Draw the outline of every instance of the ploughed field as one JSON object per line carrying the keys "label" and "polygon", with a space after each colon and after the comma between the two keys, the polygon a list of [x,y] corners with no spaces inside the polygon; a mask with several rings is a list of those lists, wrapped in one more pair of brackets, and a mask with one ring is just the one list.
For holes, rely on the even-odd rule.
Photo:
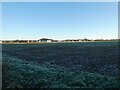
{"label": "ploughed field", "polygon": [[35,44],[3,44],[2,47],[2,51],[3,71],[3,88],[92,88],[106,88],[104,87],[111,88],[116,88],[120,87],[120,82],[119,84],[120,79],[119,74],[120,70],[118,69],[120,68],[118,58],[118,43],[116,42],[82,42],[78,43],[55,43]]}

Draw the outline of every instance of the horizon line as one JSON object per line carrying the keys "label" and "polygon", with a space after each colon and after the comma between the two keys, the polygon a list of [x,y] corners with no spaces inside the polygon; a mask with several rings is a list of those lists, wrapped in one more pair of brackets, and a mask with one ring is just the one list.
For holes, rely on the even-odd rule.
{"label": "horizon line", "polygon": [[[108,38],[110,39],[106,38],[97,38],[95,39],[83,38],[71,39],[67,38],[69,39],[52,39],[54,40],[80,40],[84,39],[93,40],[109,40],[120,39],[118,38]],[[0,39],[0,41],[5,40],[40,40],[38,39]],[[51,39],[53,38],[44,38],[46,39]],[[42,39],[43,39],[43,38],[39,38]]]}

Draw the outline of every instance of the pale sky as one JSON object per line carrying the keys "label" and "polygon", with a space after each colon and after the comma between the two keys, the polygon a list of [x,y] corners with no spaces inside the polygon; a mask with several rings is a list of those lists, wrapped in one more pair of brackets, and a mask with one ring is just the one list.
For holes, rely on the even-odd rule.
{"label": "pale sky", "polygon": [[2,33],[2,40],[31,39],[49,38],[56,39],[82,39],[86,37],[86,38],[91,39],[102,39],[100,38],[107,39],[113,39],[118,38],[118,3],[116,2],[75,2],[55,2],[45,2],[47,3],[39,2],[20,2],[16,3],[12,2],[4,2],[2,5],[2,28],[3,26]]}

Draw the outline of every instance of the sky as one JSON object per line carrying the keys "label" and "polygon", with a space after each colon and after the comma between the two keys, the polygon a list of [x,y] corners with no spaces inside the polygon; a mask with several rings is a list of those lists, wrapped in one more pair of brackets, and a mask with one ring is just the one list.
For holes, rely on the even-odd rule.
{"label": "sky", "polygon": [[33,39],[48,38],[61,40],[66,39],[82,39],[86,38],[91,39],[114,39],[118,38],[118,3],[116,2],[6,2],[2,3],[2,39],[5,40],[27,39]]}

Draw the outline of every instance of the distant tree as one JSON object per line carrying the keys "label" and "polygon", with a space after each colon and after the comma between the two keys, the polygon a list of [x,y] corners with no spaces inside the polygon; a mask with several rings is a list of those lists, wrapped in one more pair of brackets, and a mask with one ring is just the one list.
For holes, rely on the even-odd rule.
{"label": "distant tree", "polygon": [[87,41],[89,40],[85,37],[84,40]]}
{"label": "distant tree", "polygon": [[18,40],[17,38],[16,42],[20,41]]}

